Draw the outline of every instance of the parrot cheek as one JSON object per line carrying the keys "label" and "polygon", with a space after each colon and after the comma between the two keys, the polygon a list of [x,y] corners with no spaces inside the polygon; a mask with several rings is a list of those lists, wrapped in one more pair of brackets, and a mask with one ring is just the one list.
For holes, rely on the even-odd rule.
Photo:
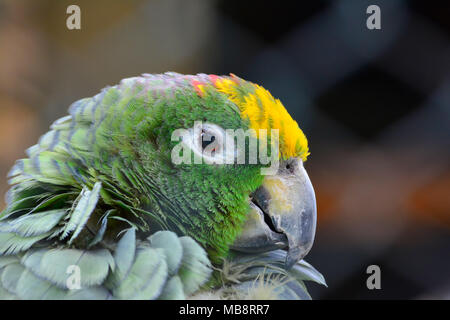
{"label": "parrot cheek", "polygon": [[315,193],[310,180],[300,160],[296,159],[287,160],[289,164],[289,170],[283,165],[276,176],[266,176],[262,186],[252,194],[250,205],[251,209],[248,215],[241,234],[236,240],[232,248],[243,252],[259,252],[270,251],[281,248],[287,248],[288,252],[286,258],[285,265],[288,269],[305,257],[312,247],[315,235],[317,215]]}

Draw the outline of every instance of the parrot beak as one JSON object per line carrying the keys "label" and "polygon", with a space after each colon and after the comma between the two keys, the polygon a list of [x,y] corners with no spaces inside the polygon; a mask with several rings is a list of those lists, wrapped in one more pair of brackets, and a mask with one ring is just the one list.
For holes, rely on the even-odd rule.
{"label": "parrot beak", "polygon": [[280,249],[288,249],[285,264],[286,268],[290,268],[296,263],[305,257],[312,247],[315,235],[317,215],[315,193],[310,180],[301,160],[296,158],[280,163],[280,167],[276,175],[266,176],[262,186],[253,193],[250,198],[250,209],[242,231],[233,244],[232,249],[243,252],[265,252]]}

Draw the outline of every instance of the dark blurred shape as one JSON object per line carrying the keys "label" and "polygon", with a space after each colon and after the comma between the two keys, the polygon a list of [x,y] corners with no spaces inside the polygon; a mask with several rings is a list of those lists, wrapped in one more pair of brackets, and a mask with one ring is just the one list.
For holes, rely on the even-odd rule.
{"label": "dark blurred shape", "polygon": [[[420,107],[424,99],[423,95],[413,90],[401,81],[378,69],[367,67],[351,75],[321,94],[317,100],[317,105],[320,110],[335,120],[347,127],[352,129],[355,133],[364,138],[371,138],[379,133],[389,125],[406,116],[411,112]],[[336,105],[341,106],[336,109]]]}
{"label": "dark blurred shape", "polygon": [[402,273],[391,269],[389,267],[378,261],[373,261],[371,264],[379,266],[382,271],[382,285],[381,290],[373,289],[369,290],[366,285],[367,277],[370,275],[366,273],[366,268],[362,267],[358,269],[343,283],[337,287],[333,287],[324,294],[323,299],[362,299],[366,300],[371,299],[405,299],[405,292],[408,292],[409,298],[413,298],[423,292],[424,288],[412,282],[407,278],[402,275]]}
{"label": "dark blurred shape", "polygon": [[432,180],[424,183],[412,191],[407,203],[407,209],[411,211],[414,216],[418,218],[420,222],[431,223],[438,225],[442,225],[450,228],[450,170],[447,170]]}
{"label": "dark blurred shape", "polygon": [[315,14],[324,10],[328,5],[327,1],[320,0],[300,3],[293,1],[287,1],[282,3],[275,1],[270,1],[264,2],[253,0],[246,1],[245,5],[242,1],[236,0],[219,0],[218,7],[221,13],[230,18],[240,25],[243,29],[247,29],[264,41],[268,43],[272,43],[277,42],[292,31],[296,27]]}
{"label": "dark blurred shape", "polygon": [[448,1],[442,0],[434,1],[432,6],[425,1],[419,0],[411,0],[409,2],[411,7],[414,11],[418,13],[426,19],[432,24],[440,29],[440,31],[447,33],[447,36],[450,36],[450,20],[448,19],[448,15],[450,12],[450,6]]}

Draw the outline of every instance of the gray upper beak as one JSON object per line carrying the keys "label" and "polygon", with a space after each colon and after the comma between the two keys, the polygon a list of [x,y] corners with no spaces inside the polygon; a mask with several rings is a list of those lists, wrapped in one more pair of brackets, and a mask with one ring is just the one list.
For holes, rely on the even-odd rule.
{"label": "gray upper beak", "polygon": [[317,215],[315,193],[310,180],[301,160],[296,158],[281,163],[277,175],[266,176],[262,186],[251,195],[250,210],[240,235],[235,241],[232,248],[239,251],[248,252],[264,252],[286,247],[288,251],[285,263],[287,269],[306,256],[313,244],[315,235]]}

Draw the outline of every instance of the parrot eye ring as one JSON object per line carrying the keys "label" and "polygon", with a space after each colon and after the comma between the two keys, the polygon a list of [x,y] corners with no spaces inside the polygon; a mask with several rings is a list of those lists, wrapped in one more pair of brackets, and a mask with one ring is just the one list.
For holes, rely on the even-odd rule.
{"label": "parrot eye ring", "polygon": [[234,149],[230,148],[227,148],[225,142],[228,141],[227,136],[227,132],[221,127],[212,123],[204,123],[199,121],[195,123],[193,128],[189,129],[189,134],[190,138],[185,140],[193,152],[200,157],[208,164],[232,164],[235,160],[235,156]]}
{"label": "parrot eye ring", "polygon": [[223,145],[225,131],[223,133],[220,127],[214,126],[207,124],[203,124],[195,138],[196,142],[197,149],[203,153],[203,156],[214,158],[216,155],[218,156],[222,154],[224,150]]}
{"label": "parrot eye ring", "polygon": [[202,135],[201,133],[202,141],[202,149],[204,150],[206,149],[208,145],[212,144],[216,139],[215,135],[210,134],[212,133],[207,132],[204,130],[202,130]]}

